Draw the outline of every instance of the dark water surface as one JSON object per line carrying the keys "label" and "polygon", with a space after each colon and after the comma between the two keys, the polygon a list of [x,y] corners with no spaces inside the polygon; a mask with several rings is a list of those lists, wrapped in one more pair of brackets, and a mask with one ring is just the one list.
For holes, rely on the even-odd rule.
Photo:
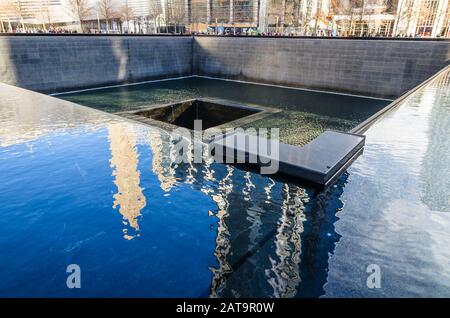
{"label": "dark water surface", "polygon": [[303,145],[316,137],[327,129],[348,131],[387,105],[388,101],[384,100],[304,90],[293,89],[195,77],[183,79],[164,81],[81,92],[77,93],[58,95],[58,97],[108,112],[116,112],[127,111],[144,107],[150,105],[167,103],[201,97],[219,98],[247,104],[254,104],[276,108],[282,111],[251,123],[247,124],[244,128],[252,127],[257,128],[280,128],[280,140],[286,143],[297,145]]}
{"label": "dark water surface", "polygon": [[[0,259],[0,296],[61,297],[69,296],[180,297],[192,296],[241,297],[450,296],[450,168],[449,164],[450,74],[446,73],[407,99],[368,130],[365,150],[337,183],[325,192],[225,165],[210,162],[174,164],[171,158],[172,141],[166,132],[142,124],[129,122],[58,99],[0,84]],[[137,96],[120,89],[97,100],[88,94],[78,96],[118,111],[126,95],[138,105]],[[81,269],[81,289],[68,289],[66,285],[68,264],[78,264]],[[381,289],[367,288],[367,266],[376,264],[381,269]],[[307,114],[320,114],[320,109],[310,105]],[[349,107],[347,120],[352,119],[349,103],[342,102],[341,107]],[[332,118],[345,117],[342,110]],[[281,107],[289,108],[287,100]]]}

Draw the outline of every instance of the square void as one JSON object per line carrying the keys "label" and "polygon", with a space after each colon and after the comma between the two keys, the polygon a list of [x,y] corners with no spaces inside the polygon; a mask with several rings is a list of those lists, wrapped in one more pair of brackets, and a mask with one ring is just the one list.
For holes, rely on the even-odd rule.
{"label": "square void", "polygon": [[221,102],[200,99],[196,99],[159,107],[135,112],[135,114],[141,116],[164,122],[193,130],[194,128],[194,120],[202,120],[202,129],[205,130],[209,128],[217,126],[239,119],[261,112],[261,110],[247,107],[242,105],[234,104],[229,104]]}

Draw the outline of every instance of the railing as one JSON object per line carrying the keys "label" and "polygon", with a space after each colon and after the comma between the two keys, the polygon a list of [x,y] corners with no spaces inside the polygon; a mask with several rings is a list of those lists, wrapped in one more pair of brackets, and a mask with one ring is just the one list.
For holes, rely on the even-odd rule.
{"label": "railing", "polygon": [[243,35],[203,35],[181,34],[162,33],[158,34],[103,34],[81,33],[0,33],[0,36],[37,36],[35,37],[44,36],[52,36],[59,37],[63,36],[74,37],[84,36],[87,37],[206,37],[229,38],[260,38],[264,39],[271,38],[294,39],[305,39],[328,40],[364,40],[375,41],[379,40],[388,41],[420,41],[424,42],[433,41],[450,42],[450,38],[426,38],[404,37],[337,37],[315,36],[281,36]]}

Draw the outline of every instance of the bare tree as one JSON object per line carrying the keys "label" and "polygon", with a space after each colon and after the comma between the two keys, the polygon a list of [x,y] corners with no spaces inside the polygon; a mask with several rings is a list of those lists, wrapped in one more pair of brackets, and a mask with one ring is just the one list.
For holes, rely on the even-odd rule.
{"label": "bare tree", "polygon": [[316,11],[314,17],[314,32],[316,36],[318,35],[317,33],[318,23],[319,25],[319,20],[321,17],[321,9],[319,3],[317,3],[316,7]]}
{"label": "bare tree", "polygon": [[357,20],[360,24],[361,32],[363,32],[363,18],[366,4],[364,3],[368,0],[332,0],[332,7],[335,13],[342,16],[343,18],[339,24],[341,34],[345,36],[353,36],[355,31],[355,25]]}
{"label": "bare tree", "polygon": [[[418,25],[422,25],[422,27],[418,27],[415,31],[414,33],[418,33],[422,35],[429,33],[425,31],[428,28],[424,25],[427,25],[427,21],[434,21],[439,19],[441,15],[442,14],[446,12],[443,9],[442,12],[438,12],[437,9],[431,1],[422,1],[421,4],[417,17],[418,23]],[[432,18],[433,16],[434,14],[434,18]]]}
{"label": "bare tree", "polygon": [[287,19],[288,19],[287,23],[292,26],[297,27],[300,25],[300,13],[302,0],[291,0],[285,5],[287,6],[286,11],[288,14]]}
{"label": "bare tree", "polygon": [[361,37],[364,35],[364,31],[363,18],[365,13],[367,2],[367,0],[360,0],[359,5],[359,16],[360,28],[360,32],[359,36]]}
{"label": "bare tree", "polygon": [[128,0],[125,0],[125,2],[119,9],[118,13],[120,18],[122,22],[126,22],[127,26],[127,32],[131,31],[130,30],[130,26],[129,22],[135,18],[135,16],[134,12],[132,8],[129,4]]}
{"label": "bare tree", "polygon": [[[405,32],[405,36],[408,31],[410,27],[412,20],[414,9],[414,1],[412,0],[398,0],[400,1],[398,10],[396,14],[396,19],[395,28],[393,32],[394,35],[398,35],[399,31],[402,33]],[[404,25],[405,21],[407,26],[400,29],[400,25]]]}
{"label": "bare tree", "polygon": [[2,5],[2,10],[1,12],[6,15],[8,20],[9,20],[10,27],[11,29],[11,19],[13,20],[18,19],[22,25],[22,29],[25,30],[24,17],[25,13],[23,4],[21,0],[4,0],[3,4]]}
{"label": "bare tree", "polygon": [[438,10],[436,17],[437,20],[442,19],[443,19],[443,24],[440,30],[439,29],[437,35],[447,37],[446,35],[448,35],[450,30],[450,3],[449,3],[446,10]]}
{"label": "bare tree", "polygon": [[76,19],[77,19],[80,25],[80,29],[83,34],[84,31],[83,22],[87,20],[91,13],[92,9],[93,8],[88,5],[88,0],[69,0],[69,14],[75,18]]}
{"label": "bare tree", "polygon": [[185,13],[184,0],[169,0],[165,2],[166,10],[165,8],[167,22],[170,24],[173,23],[175,29],[175,33],[178,33],[178,26],[184,22],[185,18]]}
{"label": "bare tree", "polygon": [[4,1],[0,1],[0,24],[1,32],[7,32],[4,23],[5,20],[9,19],[8,13],[8,9],[9,9],[6,2]]}
{"label": "bare tree", "polygon": [[201,23],[203,22],[204,18],[204,17],[201,12],[197,11],[192,11],[190,17],[190,19],[193,26],[194,24],[194,30],[196,31],[198,30]]}
{"label": "bare tree", "polygon": [[97,4],[100,17],[101,17],[105,20],[106,26],[106,32],[109,33],[110,29],[110,22],[115,16],[115,11],[112,0],[98,0]]}
{"label": "bare tree", "polygon": [[283,26],[285,22],[286,8],[286,0],[270,0],[267,15],[270,21],[276,23],[272,23],[270,24],[275,24],[275,32],[278,32],[279,30],[280,25]]}
{"label": "bare tree", "polygon": [[[185,20],[185,11],[183,10],[178,10],[173,14],[172,18],[175,25],[175,33],[178,33],[178,26],[183,25],[183,24]],[[182,32],[182,30],[179,31]]]}
{"label": "bare tree", "polygon": [[[331,3],[333,11],[339,16],[346,17],[338,22],[338,26],[340,34],[347,36],[351,33],[351,31],[353,24],[353,14],[354,12],[349,0],[348,1],[332,0]],[[350,20],[347,20],[348,15],[350,18]]]}
{"label": "bare tree", "polygon": [[306,22],[304,22],[310,18],[305,16],[307,15],[302,15],[302,7],[308,7],[308,3],[313,0],[271,0],[268,3],[268,17],[272,17],[272,19],[275,19],[276,30],[277,33],[279,28],[283,33],[285,26],[290,26],[297,27],[302,26],[306,29]]}
{"label": "bare tree", "polygon": [[158,29],[160,26],[158,22],[157,24],[158,16],[162,13],[162,9],[161,2],[153,0],[148,0],[150,1],[149,12],[149,19],[153,21],[156,27],[156,32],[159,32]]}
{"label": "bare tree", "polygon": [[[380,13],[381,14],[389,15],[393,15],[395,16],[397,15],[398,1],[400,0],[381,0],[380,3],[382,5],[382,9]],[[385,34],[387,36],[393,36],[394,34],[394,26],[391,25],[391,20],[388,24],[388,28],[386,29]]]}
{"label": "bare tree", "polygon": [[193,1],[191,2],[190,13],[190,22],[192,26],[193,24],[193,30],[198,31],[202,23],[206,24],[207,14],[206,1]]}
{"label": "bare tree", "polygon": [[44,31],[48,29],[47,28],[46,23],[50,28],[51,26],[50,5],[48,0],[44,0],[40,3],[38,3],[37,9],[35,14],[35,18],[41,22]]}

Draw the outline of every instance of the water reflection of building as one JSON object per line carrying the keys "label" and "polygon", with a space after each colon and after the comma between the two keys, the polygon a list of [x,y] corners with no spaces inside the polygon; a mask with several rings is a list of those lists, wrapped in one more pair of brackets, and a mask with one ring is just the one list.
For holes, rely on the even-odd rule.
{"label": "water reflection of building", "polygon": [[299,269],[301,253],[301,235],[304,229],[303,224],[306,220],[303,201],[307,196],[303,188],[296,186],[285,184],[284,188],[285,194],[285,199],[283,202],[282,211],[275,239],[276,253],[277,259],[270,257],[271,269],[265,269],[269,284],[273,287],[275,297],[294,297],[297,293],[297,287],[301,280]]}
{"label": "water reflection of building", "polygon": [[165,192],[170,191],[174,184],[176,183],[175,172],[171,162],[171,155],[173,151],[173,144],[169,140],[169,136],[153,129],[149,134],[148,139],[153,155],[152,166],[152,170],[156,175],[160,183],[161,189],[165,191]]}
{"label": "water reflection of building", "polygon": [[[30,91],[0,83],[0,124],[0,147],[4,147],[33,141],[48,134],[55,135],[53,134],[63,133],[67,130],[76,129],[80,129],[80,125],[84,125],[90,129],[94,130],[98,128],[97,124],[105,120],[99,119],[95,112],[87,112],[76,105],[69,102],[56,99],[49,99],[44,95],[38,95]],[[40,107],[34,107],[38,103]]]}
{"label": "water reflection of building", "polygon": [[[202,192],[210,197],[217,207],[216,211],[209,211],[209,216],[216,219],[217,230],[214,254],[217,263],[210,267],[212,277],[210,289],[203,294],[213,297],[250,297],[256,295],[263,295],[269,297],[295,297],[302,289],[302,284],[318,284],[320,288],[312,290],[314,295],[320,295],[326,278],[328,258],[334,247],[337,236],[333,234],[334,213],[338,204],[333,200],[314,205],[318,215],[311,211],[307,214],[311,194],[304,187],[276,182],[270,178],[211,161],[201,164],[185,163],[175,164],[170,159],[170,154],[173,150],[173,141],[163,132],[155,131],[146,136],[153,155],[153,171],[157,177],[163,190],[169,192],[176,181],[190,184],[192,188]],[[322,226],[318,232],[315,227],[306,234],[307,240],[304,242],[305,228]],[[323,221],[325,225],[317,225]],[[316,265],[310,269],[311,263]]]}
{"label": "water reflection of building", "polygon": [[[218,207],[216,214],[218,221],[215,255],[219,264],[216,268],[212,267],[210,269],[213,274],[210,297],[214,297],[218,296],[226,278],[232,271],[232,267],[229,263],[228,258],[231,248],[230,235],[226,221],[229,216],[229,199],[228,197],[233,190],[232,175],[233,177],[234,168],[230,166],[227,169],[227,174],[219,183],[218,191],[215,193],[210,191],[209,193]],[[203,189],[204,192],[208,193],[207,189]]]}
{"label": "water reflection of building", "polygon": [[124,222],[127,227],[123,230],[125,238],[129,240],[139,235],[138,233],[139,229],[138,218],[142,210],[146,205],[146,199],[140,186],[140,172],[138,169],[138,154],[136,148],[137,137],[133,125],[125,123],[113,123],[108,126],[110,143],[111,155],[110,163],[113,168],[114,183],[117,187],[117,192],[114,196],[113,208],[119,207],[120,214],[122,214]]}
{"label": "water reflection of building", "polygon": [[421,106],[431,107],[429,115],[429,125],[427,131],[427,138],[428,142],[426,152],[422,164],[421,180],[423,180],[424,194],[422,200],[431,210],[436,211],[450,212],[450,161],[448,158],[448,154],[450,147],[450,138],[447,137],[450,130],[450,73],[446,73],[430,87],[429,91],[432,91],[432,96],[424,96],[426,105]]}

